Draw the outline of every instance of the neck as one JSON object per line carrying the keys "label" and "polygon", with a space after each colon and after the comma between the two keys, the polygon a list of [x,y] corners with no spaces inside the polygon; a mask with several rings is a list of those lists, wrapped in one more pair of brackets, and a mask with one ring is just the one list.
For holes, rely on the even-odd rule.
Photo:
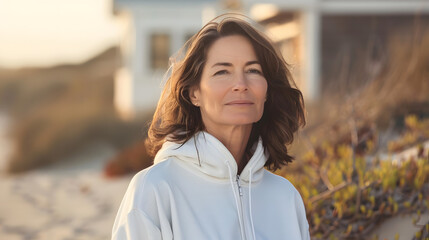
{"label": "neck", "polygon": [[211,129],[207,128],[206,131],[215,137],[225,145],[225,146],[230,152],[234,158],[237,163],[238,171],[239,175],[247,163],[248,159],[244,156],[247,144],[248,143],[252,128],[252,124],[248,125],[244,125],[227,127],[220,129],[219,128],[215,129]]}

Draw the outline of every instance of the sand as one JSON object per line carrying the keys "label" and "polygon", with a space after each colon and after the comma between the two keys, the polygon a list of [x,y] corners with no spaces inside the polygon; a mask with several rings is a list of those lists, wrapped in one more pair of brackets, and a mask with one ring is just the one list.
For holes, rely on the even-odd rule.
{"label": "sand", "polygon": [[413,218],[417,218],[417,214],[411,215],[399,215],[388,219],[381,224],[372,232],[372,236],[377,235],[380,240],[386,239],[393,240],[395,239],[395,235],[398,234],[399,236],[398,240],[411,240],[417,231],[418,232],[429,220],[429,214],[427,213],[421,215],[420,221],[416,222],[417,226],[413,224]]}
{"label": "sand", "polygon": [[109,239],[116,212],[131,177],[127,176],[112,180],[103,177],[100,170],[105,159],[114,154],[108,147],[99,145],[85,151],[75,156],[80,160],[65,168],[65,164],[34,171],[18,176],[9,176],[1,175],[0,180],[0,196],[2,200],[0,206],[0,239]]}
{"label": "sand", "polygon": [[115,150],[109,145],[100,143],[89,146],[63,162],[52,166],[18,175],[7,175],[4,170],[5,163],[12,147],[5,132],[8,120],[0,113],[0,239],[11,240],[24,240],[33,239],[37,240],[86,239],[90,240],[105,239],[110,239],[111,229],[121,200],[132,176],[131,175],[114,179],[106,179],[102,174],[103,164],[115,154]]}

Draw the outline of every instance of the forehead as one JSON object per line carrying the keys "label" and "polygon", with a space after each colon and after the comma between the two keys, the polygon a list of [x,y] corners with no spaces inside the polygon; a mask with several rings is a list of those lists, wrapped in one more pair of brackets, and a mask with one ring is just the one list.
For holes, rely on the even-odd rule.
{"label": "forehead", "polygon": [[256,54],[252,45],[250,41],[246,37],[239,35],[233,35],[231,36],[221,37],[213,43],[208,52],[207,57],[207,63],[222,62],[248,61],[257,60]]}

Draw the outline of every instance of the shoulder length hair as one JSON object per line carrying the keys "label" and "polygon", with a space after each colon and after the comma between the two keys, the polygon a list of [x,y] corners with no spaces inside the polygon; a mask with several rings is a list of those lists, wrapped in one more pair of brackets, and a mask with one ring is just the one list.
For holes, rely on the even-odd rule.
{"label": "shoulder length hair", "polygon": [[265,103],[263,115],[259,121],[253,124],[251,136],[247,145],[246,153],[250,151],[251,146],[258,140],[258,135],[262,138],[265,150],[270,154],[265,166],[271,170],[275,170],[292,161],[293,157],[288,154],[287,146],[293,142],[295,132],[305,124],[304,103],[302,94],[296,87],[289,70],[289,66],[274,45],[264,34],[253,27],[247,22],[235,17],[226,17],[218,22],[216,18],[207,24],[186,43],[183,49],[187,49],[183,59],[173,63],[170,76],[167,80],[153,118],[148,131],[148,137],[146,144],[149,153],[154,156],[162,146],[166,139],[179,143],[183,143],[189,140],[196,133],[205,129],[201,116],[200,109],[192,104],[189,95],[190,88],[199,85],[204,66],[206,62],[208,50],[215,41],[225,36],[238,35],[246,37],[252,44],[268,85],[267,92],[267,99]]}

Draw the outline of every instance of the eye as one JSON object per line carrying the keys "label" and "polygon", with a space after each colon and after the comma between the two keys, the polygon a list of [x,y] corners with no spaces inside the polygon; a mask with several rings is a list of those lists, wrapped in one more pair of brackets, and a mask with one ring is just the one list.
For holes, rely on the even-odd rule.
{"label": "eye", "polygon": [[262,74],[262,72],[260,70],[252,68],[253,69],[250,69],[246,72],[250,73],[263,75]]}
{"label": "eye", "polygon": [[221,71],[217,71],[214,75],[214,76],[219,75],[227,74],[229,72],[226,70],[219,70]]}

